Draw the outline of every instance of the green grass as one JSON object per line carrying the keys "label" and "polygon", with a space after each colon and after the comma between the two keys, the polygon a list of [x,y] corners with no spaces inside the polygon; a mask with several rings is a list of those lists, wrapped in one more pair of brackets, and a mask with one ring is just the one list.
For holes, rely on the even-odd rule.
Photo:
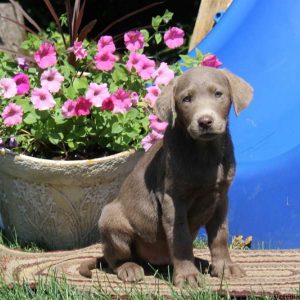
{"label": "green grass", "polygon": [[207,238],[201,238],[201,239],[197,237],[193,242],[193,247],[199,249],[204,249],[208,248],[208,245]]}
{"label": "green grass", "polygon": [[[121,297],[117,295],[111,296],[100,288],[92,292],[85,292],[76,290],[75,288],[71,286],[64,280],[58,280],[55,276],[48,279],[47,283],[44,281],[39,281],[34,289],[25,284],[14,284],[10,287],[4,284],[0,276],[0,299],[3,300],[92,300],[101,299],[105,300],[116,299],[150,300],[154,299],[159,300],[167,299],[182,300],[190,299],[191,300],[214,300],[237,299],[219,295],[206,289],[196,289],[198,290],[187,289],[177,292],[170,285],[171,297],[164,297],[158,292],[155,296],[146,290],[141,290],[137,287],[133,287],[132,289],[120,289],[123,296]],[[275,298],[265,296],[267,297],[259,297],[251,296],[242,299],[249,300],[270,300]],[[298,298],[300,297],[300,292]]]}
{"label": "green grass", "polygon": [[18,239],[16,233],[12,241],[8,240],[2,231],[0,229],[0,244],[5,246],[11,249],[17,250],[21,250],[27,252],[43,252],[45,251],[33,243],[29,243],[25,245],[21,246]]}

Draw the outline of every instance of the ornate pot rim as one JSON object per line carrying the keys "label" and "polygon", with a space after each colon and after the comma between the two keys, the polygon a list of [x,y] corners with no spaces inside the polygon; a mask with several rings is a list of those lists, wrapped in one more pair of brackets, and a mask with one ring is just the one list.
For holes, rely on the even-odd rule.
{"label": "ornate pot rim", "polygon": [[21,154],[17,154],[10,150],[2,148],[2,152],[0,155],[0,173],[4,173],[14,177],[17,177],[32,181],[43,181],[47,180],[52,183],[57,183],[62,182],[70,184],[75,181],[84,183],[86,180],[91,184],[97,180],[101,181],[105,176],[112,180],[116,179],[120,173],[120,168],[127,168],[127,164],[131,165],[135,163],[141,155],[142,151],[129,150],[105,157],[83,160],[71,160],[73,161],[56,160],[37,158]]}
{"label": "ornate pot rim", "polygon": [[14,157],[15,160],[22,161],[36,162],[40,164],[47,165],[51,164],[52,165],[62,165],[66,166],[83,165],[87,165],[98,164],[102,162],[106,162],[111,160],[114,159],[118,159],[123,158],[129,156],[137,151],[133,149],[122,151],[122,152],[103,157],[91,159],[77,160],[58,160],[39,158],[26,155],[22,154],[18,154],[13,151],[6,148],[2,148],[0,152],[0,156],[4,157],[7,155]]}

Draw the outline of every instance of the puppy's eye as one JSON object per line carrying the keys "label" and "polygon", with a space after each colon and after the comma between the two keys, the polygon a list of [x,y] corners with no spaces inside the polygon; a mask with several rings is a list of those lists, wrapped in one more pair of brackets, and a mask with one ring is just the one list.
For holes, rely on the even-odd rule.
{"label": "puppy's eye", "polygon": [[220,91],[216,91],[215,93],[215,97],[218,98],[219,98],[224,94]]}
{"label": "puppy's eye", "polygon": [[187,96],[183,98],[182,101],[183,102],[191,102],[192,98],[191,96]]}

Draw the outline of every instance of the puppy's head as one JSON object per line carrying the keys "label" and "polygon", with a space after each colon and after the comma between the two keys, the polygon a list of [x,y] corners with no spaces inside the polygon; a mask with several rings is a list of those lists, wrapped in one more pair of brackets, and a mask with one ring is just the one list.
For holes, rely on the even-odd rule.
{"label": "puppy's head", "polygon": [[197,67],[186,72],[180,76],[174,79],[166,86],[156,102],[154,109],[159,118],[174,125],[175,121],[183,125],[193,139],[202,140],[211,140],[218,136],[226,131],[229,111],[232,103],[237,116],[251,101],[253,94],[253,90],[251,86],[240,78],[226,70],[217,69],[209,67]]}

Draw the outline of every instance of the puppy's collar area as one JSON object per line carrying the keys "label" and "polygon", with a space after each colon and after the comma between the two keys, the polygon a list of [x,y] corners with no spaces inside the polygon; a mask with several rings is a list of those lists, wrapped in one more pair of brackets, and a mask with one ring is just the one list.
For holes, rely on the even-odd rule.
{"label": "puppy's collar area", "polygon": [[166,144],[172,146],[173,143],[180,145],[185,148],[188,147],[199,147],[201,148],[214,146],[219,147],[220,143],[225,145],[225,141],[229,134],[228,124],[225,131],[226,132],[218,134],[208,133],[205,138],[205,134],[202,139],[196,139],[192,138],[182,122],[178,117],[173,126],[169,126],[166,131],[164,137]]}

